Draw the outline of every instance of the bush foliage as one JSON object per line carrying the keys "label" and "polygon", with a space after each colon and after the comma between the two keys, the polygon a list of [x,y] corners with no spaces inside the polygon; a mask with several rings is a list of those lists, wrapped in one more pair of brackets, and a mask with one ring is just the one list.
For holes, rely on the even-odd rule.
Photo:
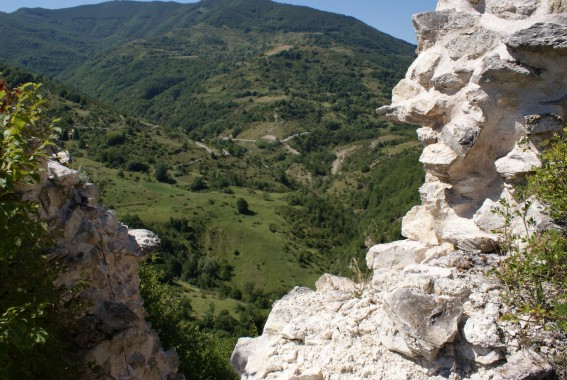
{"label": "bush foliage", "polygon": [[[508,254],[497,272],[497,276],[505,285],[508,301],[518,312],[513,318],[529,317],[529,321],[540,323],[553,322],[560,330],[567,331],[567,237],[564,229],[567,218],[567,134],[565,129],[563,134],[554,136],[542,157],[544,164],[529,180],[527,194],[534,194],[536,198],[547,206],[550,214],[561,229],[531,232],[536,222],[526,216],[526,210],[532,205],[528,199],[523,209],[517,209],[517,204],[502,200],[500,209],[497,213],[503,214],[506,222],[503,231],[504,247]],[[514,219],[523,220],[525,233],[512,233],[511,225]]]}
{"label": "bush foliage", "polygon": [[144,305],[149,315],[149,319],[152,323],[152,327],[156,330],[165,349],[175,348],[181,361],[179,371],[185,375],[187,379],[203,380],[230,379],[237,379],[236,375],[230,366],[227,359],[235,343],[233,339],[229,339],[210,333],[200,331],[199,327],[190,321],[191,308],[186,299],[177,296],[170,286],[160,280],[166,275],[148,260],[141,266],[140,273],[141,281],[140,290],[145,302]]}
{"label": "bush foliage", "polygon": [[45,148],[50,144],[54,131],[52,123],[45,118],[45,101],[36,93],[40,85],[28,83],[10,90],[5,82],[0,82],[0,187],[0,262],[0,278],[2,282],[0,289],[0,378],[8,379],[25,378],[71,378],[68,362],[63,359],[63,345],[60,336],[63,321],[58,306],[58,293],[52,282],[56,272],[53,265],[48,264],[44,257],[45,249],[50,246],[51,240],[44,223],[39,220],[38,204],[22,201],[18,190],[39,180],[41,173],[40,161],[45,157]]}

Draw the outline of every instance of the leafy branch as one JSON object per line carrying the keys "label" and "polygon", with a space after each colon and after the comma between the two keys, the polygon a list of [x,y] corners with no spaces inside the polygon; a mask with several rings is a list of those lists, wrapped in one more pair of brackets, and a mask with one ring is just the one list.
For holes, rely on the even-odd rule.
{"label": "leafy branch", "polygon": [[545,204],[558,227],[545,231],[537,231],[536,221],[528,216],[528,211],[533,204],[531,199],[500,199],[499,205],[493,212],[504,217],[504,226],[494,232],[499,234],[502,240],[501,249],[507,255],[495,272],[496,277],[505,285],[507,301],[518,312],[509,318],[519,320],[519,315],[527,316],[530,321],[541,324],[554,323],[560,330],[567,331],[567,239],[564,228],[559,227],[565,225],[567,213],[567,128],[563,134],[557,134],[550,140],[548,148],[542,156],[544,163],[529,180],[526,192],[520,192],[521,196],[534,193],[535,198]]}

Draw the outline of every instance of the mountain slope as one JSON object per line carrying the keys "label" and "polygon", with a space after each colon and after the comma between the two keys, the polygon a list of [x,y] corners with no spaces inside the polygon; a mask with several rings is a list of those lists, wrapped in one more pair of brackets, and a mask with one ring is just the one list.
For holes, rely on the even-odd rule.
{"label": "mountain slope", "polygon": [[[377,31],[352,18],[263,0],[204,0],[196,4],[118,1],[54,11],[28,8],[0,16],[0,29],[7,38],[0,48],[0,56],[10,63],[52,76],[66,85],[50,91],[56,97],[51,113],[61,118],[62,143],[75,159],[74,165],[101,188],[101,200],[131,227],[147,226],[161,235],[163,247],[157,266],[163,268],[167,277],[192,285],[182,294],[191,300],[202,327],[218,329],[210,314],[220,314],[235,303],[248,305],[239,311],[242,327],[220,328],[231,335],[243,327],[261,330],[263,310],[269,307],[275,297],[298,285],[310,286],[324,271],[349,275],[349,261],[355,256],[362,264],[367,245],[399,238],[400,217],[419,200],[417,190],[424,174],[418,162],[420,149],[412,127],[394,126],[375,116],[373,109],[389,101],[392,86],[402,77],[413,57],[414,46]],[[30,74],[0,66],[0,70],[22,80],[34,79]],[[250,213],[240,213],[235,207],[240,197],[248,202]]]}
{"label": "mountain slope", "polygon": [[[274,3],[268,0],[205,0],[195,4],[119,1],[59,10],[23,9],[13,13],[0,15],[1,32],[7,37],[0,51],[6,62],[56,77],[86,93],[125,112],[143,116],[156,122],[189,131],[196,130],[201,138],[216,136],[230,125],[239,129],[248,129],[251,121],[265,119],[281,111],[280,105],[268,102],[260,107],[239,103],[249,95],[264,99],[276,96],[281,100],[296,99],[297,107],[351,123],[357,119],[357,115],[346,117],[348,109],[329,111],[330,105],[337,104],[340,97],[363,97],[358,107],[368,114],[378,105],[387,101],[392,86],[403,74],[413,55],[413,46],[378,31],[352,18],[307,8]],[[299,124],[320,127],[322,122],[297,117]],[[358,124],[366,124],[370,118],[366,115]]]}
{"label": "mountain slope", "polygon": [[[277,194],[294,193],[277,215],[290,223],[284,234],[299,248],[291,250],[297,257],[314,254],[326,258],[319,264],[327,266],[338,246],[344,254],[350,244],[361,253],[361,242],[396,239],[400,216],[415,199],[412,180],[405,186],[393,177],[395,197],[384,195],[391,190],[373,181],[372,174],[381,173],[379,178],[388,178],[399,160],[408,168],[407,158],[418,155],[411,129],[395,128],[373,116],[373,109],[388,101],[391,88],[402,76],[413,56],[413,46],[384,34],[352,18],[311,9],[275,3],[268,0],[205,0],[195,4],[118,1],[59,10],[23,9],[11,14],[0,14],[0,26],[7,37],[0,51],[8,62],[31,68],[56,78],[122,113],[150,121],[144,128],[127,117],[123,123],[105,125],[90,111],[67,103],[57,107],[65,128],[80,135],[81,141],[68,144],[85,166],[104,166],[110,170],[96,169],[105,198],[125,212],[140,213],[127,205],[179,191],[228,191],[231,187],[246,188],[257,198],[256,191],[272,193],[272,199],[283,199]],[[151,180],[150,173],[164,173],[157,181],[172,183],[135,191],[134,199],[123,199],[117,189],[128,181]],[[175,215],[175,210],[148,212],[145,223],[163,223]],[[89,128],[84,114],[101,128]],[[411,178],[420,180],[421,173],[410,169]],[[378,223],[384,232],[371,232]],[[122,174],[119,187],[113,176]],[[220,247],[208,247],[215,253]]]}

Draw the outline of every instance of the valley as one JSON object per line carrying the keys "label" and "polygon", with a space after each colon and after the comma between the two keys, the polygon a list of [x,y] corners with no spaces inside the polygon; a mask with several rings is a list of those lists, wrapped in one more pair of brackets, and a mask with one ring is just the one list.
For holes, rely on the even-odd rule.
{"label": "valley", "polygon": [[375,116],[374,109],[388,103],[392,87],[402,77],[413,58],[415,47],[371,28],[352,18],[263,0],[203,0],[197,4],[117,2],[59,10],[23,9],[11,14],[0,14],[1,31],[10,38],[0,49],[4,61],[0,70],[12,86],[28,81],[43,82],[44,95],[50,102],[50,113],[61,130],[60,147],[70,152],[83,181],[97,184],[101,202],[131,228],[149,228],[162,238],[162,251],[150,262],[151,270],[159,271],[159,283],[188,305],[186,323],[218,338],[218,348],[226,357],[237,336],[259,334],[272,303],[297,285],[311,287],[323,272],[353,276],[349,265],[354,257],[362,266],[369,245],[400,239],[400,218],[419,201],[417,189],[423,182],[424,171],[418,161],[421,150],[413,125],[394,125]]}

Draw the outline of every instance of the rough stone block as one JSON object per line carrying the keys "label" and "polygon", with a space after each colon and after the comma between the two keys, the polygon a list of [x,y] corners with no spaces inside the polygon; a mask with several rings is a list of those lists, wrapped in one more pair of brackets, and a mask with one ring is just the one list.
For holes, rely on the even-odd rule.
{"label": "rough stone block", "polygon": [[68,168],[54,161],[48,161],[48,178],[61,186],[69,187],[77,185],[80,183],[79,173],[76,171]]}
{"label": "rough stone block", "polygon": [[560,132],[564,128],[566,124],[564,119],[558,115],[552,114],[537,114],[533,115],[528,115],[524,117],[525,123],[526,131],[528,135],[543,133],[556,132]]}
{"label": "rough stone block", "polygon": [[523,50],[533,52],[542,52],[552,50],[563,53],[567,53],[567,26],[551,22],[547,23],[542,22],[538,22],[529,27],[530,28],[523,29],[511,35],[506,41],[506,45],[513,50]]}
{"label": "rough stone block", "polygon": [[390,243],[377,245],[371,248],[366,255],[366,260],[368,268],[375,270],[383,268],[392,268],[401,269],[408,265],[420,262],[423,257],[424,252],[427,250],[427,246],[420,242],[409,240],[403,240]]}
{"label": "rough stone block", "polygon": [[537,168],[541,167],[541,162],[538,156],[538,154],[528,147],[521,146],[518,143],[506,156],[496,160],[495,165],[497,171],[505,178],[510,181],[513,181],[524,176],[528,173],[532,172]]}
{"label": "rough stone block", "polygon": [[452,341],[458,331],[458,323],[463,313],[463,304],[458,298],[444,297],[419,293],[409,289],[402,288],[387,294],[384,298],[384,308],[389,316],[404,335],[404,341],[415,356],[422,356],[429,360],[433,360],[442,346],[446,343]]}
{"label": "rough stone block", "polygon": [[424,150],[419,160],[427,168],[441,173],[446,172],[450,169],[451,165],[455,163],[459,157],[457,153],[447,145],[442,143],[435,143],[437,144],[428,145]]}
{"label": "rough stone block", "polygon": [[494,319],[490,317],[480,316],[472,316],[466,320],[463,330],[463,335],[466,340],[472,344],[482,347],[487,348],[501,347],[502,345],[500,334],[498,328]]}

